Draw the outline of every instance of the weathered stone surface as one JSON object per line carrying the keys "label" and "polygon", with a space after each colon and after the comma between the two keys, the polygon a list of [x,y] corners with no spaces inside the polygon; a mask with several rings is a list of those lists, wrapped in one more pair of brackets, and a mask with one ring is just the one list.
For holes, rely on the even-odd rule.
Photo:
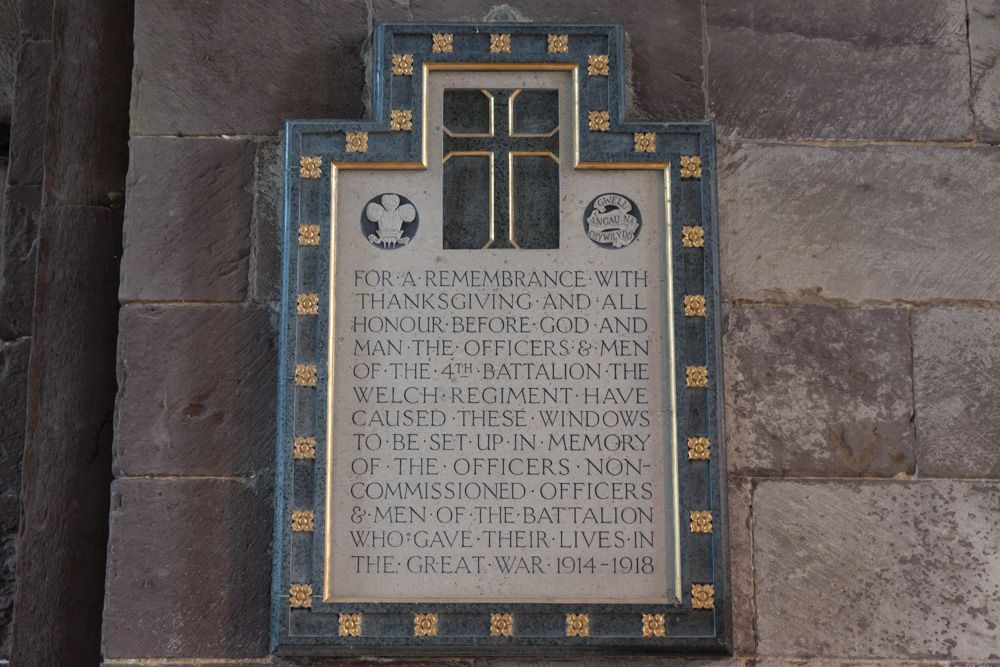
{"label": "weathered stone surface", "polygon": [[41,188],[37,186],[9,186],[2,191],[4,200],[0,221],[0,302],[0,340],[8,341],[31,334],[32,312],[34,304],[36,258],[38,238],[38,226],[41,213]]}
{"label": "weathered stone surface", "polygon": [[53,0],[19,0],[19,10],[21,26],[22,39],[41,40],[51,39]]}
{"label": "weathered stone surface", "polygon": [[[279,667],[371,667],[373,660],[361,658],[324,658],[320,657],[298,658],[282,658],[271,655],[268,659],[249,659],[245,661],[238,659],[185,659],[176,661],[172,660],[143,660],[140,664],[144,667],[259,667],[272,665]],[[423,659],[406,658],[385,661],[385,664],[407,667],[478,667],[483,663],[467,658],[445,658]],[[551,662],[516,662],[521,667],[539,667],[552,664]],[[123,664],[118,661],[104,662],[102,667],[118,667]],[[615,667],[627,667],[629,663],[613,663]],[[702,667],[699,665],[691,665],[688,667]],[[705,667],[717,667],[714,665]]]}
{"label": "weathered stone surface", "polygon": [[31,341],[28,337],[12,342],[0,342],[0,496],[15,496],[20,493],[22,456],[24,447],[28,382],[28,365],[31,348]]}
{"label": "weathered stone surface", "polygon": [[739,667],[741,660],[721,657],[716,659],[674,659],[650,657],[645,658],[631,657],[613,658],[609,657],[581,659],[579,655],[575,658],[543,659],[516,659],[476,660],[471,663],[476,667],[554,667],[584,664],[588,667]]}
{"label": "weathered stone surface", "polygon": [[[498,4],[492,0],[404,3],[393,0],[355,0],[307,5],[237,0],[185,2],[154,0],[136,2],[136,89],[132,113],[134,134],[275,134],[288,118],[361,118],[366,61],[370,59],[371,26],[377,21],[404,20],[429,21],[481,20]],[[695,3],[672,0],[645,0],[615,5],[592,0],[569,3],[554,0],[517,4],[519,15],[533,20],[588,23],[624,22],[629,35],[633,89],[629,108],[638,118],[687,118],[703,116],[700,7]]]}
{"label": "weathered stone surface", "polygon": [[[428,659],[408,658],[392,660],[387,664],[396,664],[408,667],[555,667],[581,664],[579,658],[537,659],[496,659],[440,658]],[[588,667],[739,667],[741,660],[723,658],[715,659],[678,659],[626,657],[616,658],[600,657],[585,660]],[[209,659],[178,662],[170,661],[143,662],[143,667],[258,667],[262,662],[219,661]],[[370,667],[372,659],[344,658],[311,658],[307,659],[309,667]],[[270,662],[264,664],[279,666],[300,667],[306,663],[301,659],[272,657]],[[107,662],[104,667],[113,667],[121,663]]]}
{"label": "weathered stone surface", "polygon": [[8,176],[8,183],[12,185],[41,185],[44,171],[43,150],[49,88],[49,79],[52,51],[52,42],[27,41],[22,45],[17,67],[15,95],[11,119],[10,156]]}
{"label": "weathered stone surface", "polygon": [[115,468],[117,475],[235,475],[252,473],[272,466],[276,418],[277,347],[271,312],[265,308],[226,306],[144,306],[124,308],[121,318],[118,363],[119,392],[116,415]]}
{"label": "weathered stone surface", "polygon": [[931,481],[843,482],[761,481],[753,497],[755,582],[760,654],[791,657],[836,656],[845,659],[894,658],[898,659],[997,660],[1000,656],[1000,624],[996,623],[995,607],[1000,596],[1000,524],[996,520],[1000,499],[1000,484],[937,480]]}
{"label": "weathered stone surface", "polygon": [[1000,200],[1000,151],[990,147],[962,148],[919,146],[855,146],[833,147],[773,145],[738,142],[720,145],[719,199],[722,289],[725,299],[780,303],[861,303],[955,299],[1000,301],[1000,264],[994,261],[1000,250],[1000,225],[996,224],[996,201]]}
{"label": "weathered stone surface", "polygon": [[133,134],[274,134],[288,118],[357,118],[362,112],[361,94],[364,74],[361,51],[368,21],[363,0],[347,0],[335,3],[276,3],[265,0],[209,0],[185,1],[139,0],[135,6],[135,89],[132,112]]}
{"label": "weathered stone surface", "polygon": [[254,143],[250,140],[137,138],[132,141],[132,162],[128,181],[129,195],[126,211],[125,249],[122,261],[122,283],[120,293],[122,301],[242,301],[247,295],[250,248],[250,226],[253,201]]}
{"label": "weathered stone surface", "polygon": [[261,657],[268,653],[272,512],[270,484],[213,479],[145,480],[118,479],[113,483],[106,607],[104,613],[104,654],[106,658]]}
{"label": "weathered stone surface", "polygon": [[912,403],[907,310],[886,308],[872,309],[808,307],[733,307],[724,330],[725,374],[725,413],[729,470],[748,475],[855,476],[892,476],[915,471],[915,444],[911,421]]}
{"label": "weathered stone surface", "polygon": [[127,107],[131,92],[132,4],[116,2],[55,2],[52,22],[53,45],[48,112],[46,120],[44,199],[46,204],[71,204],[105,206],[120,209],[124,204],[125,175],[129,165],[128,142],[129,119]]}
{"label": "weathered stone surface", "polygon": [[969,40],[972,62],[972,89],[973,105],[977,134],[981,140],[993,143],[1000,142],[1000,0],[969,0],[969,21],[968,26]]}
{"label": "weathered stone surface", "polygon": [[1000,311],[988,309],[944,308],[913,310],[914,384],[919,471],[921,476],[933,477],[1000,478],[1000,422],[996,419],[1000,411],[1000,356]]}
{"label": "weathered stone surface", "polygon": [[718,120],[720,136],[761,139],[938,140],[971,140],[972,120],[968,102],[969,82],[964,3],[959,1],[919,0],[843,0],[805,4],[787,0],[708,0],[706,10],[708,45],[708,102],[711,115]]}
{"label": "weathered stone surface", "polygon": [[15,604],[11,664],[39,664],[89,667],[98,661],[107,541],[113,407],[116,388],[114,370],[118,304],[116,296],[122,213],[94,207],[64,206],[44,209],[39,235],[36,303],[28,377],[27,431],[24,448],[21,499],[24,513],[18,555],[19,578]]}
{"label": "weathered stone surface", "polygon": [[257,145],[255,164],[255,179],[251,238],[252,254],[250,258],[250,277],[253,301],[259,303],[279,301],[281,297],[281,242],[283,206],[283,163],[284,155],[283,138],[279,137],[261,140]]}
{"label": "weathered stone surface", "polygon": [[8,659],[10,654],[13,607],[16,587],[18,529],[20,508],[19,497],[15,496],[0,496],[0,659]]}
{"label": "weathered stone surface", "polygon": [[[785,660],[768,658],[753,662],[755,667],[845,667],[865,667],[871,663],[844,660],[833,660],[822,658],[811,660]],[[938,667],[940,663],[917,661],[903,661],[890,660],[879,662],[880,667]],[[962,667],[964,663],[951,662],[948,666]]]}
{"label": "weathered stone surface", "polygon": [[741,477],[730,476],[728,480],[728,520],[731,594],[734,655],[738,657],[753,657],[756,653],[756,640],[754,624],[753,591],[753,565],[751,499],[751,481]]}

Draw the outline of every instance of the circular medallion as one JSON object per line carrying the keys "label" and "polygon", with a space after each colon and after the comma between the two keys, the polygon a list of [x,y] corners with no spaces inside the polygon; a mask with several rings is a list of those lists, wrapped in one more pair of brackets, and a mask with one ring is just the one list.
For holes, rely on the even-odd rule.
{"label": "circular medallion", "polygon": [[642,223],[640,211],[635,202],[621,194],[607,193],[595,198],[587,207],[584,214],[584,230],[588,237],[597,244],[605,248],[614,249],[622,248],[632,243],[640,232]]}
{"label": "circular medallion", "polygon": [[361,229],[365,237],[371,244],[383,249],[394,249],[407,245],[417,232],[419,220],[416,208],[410,200],[400,195],[392,193],[385,193],[372,198],[365,207],[361,216]]}

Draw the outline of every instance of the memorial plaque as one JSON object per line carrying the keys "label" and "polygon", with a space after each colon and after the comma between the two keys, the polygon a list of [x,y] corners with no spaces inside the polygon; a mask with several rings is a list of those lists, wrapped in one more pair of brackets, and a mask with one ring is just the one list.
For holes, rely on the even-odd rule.
{"label": "memorial plaque", "polygon": [[724,651],[730,641],[719,401],[719,373],[713,128],[710,122],[671,123],[629,122],[624,119],[624,37],[621,27],[524,24],[382,24],[377,31],[372,121],[292,121],[287,124],[283,323],[273,608],[275,649],[282,653],[469,654],[599,652]]}

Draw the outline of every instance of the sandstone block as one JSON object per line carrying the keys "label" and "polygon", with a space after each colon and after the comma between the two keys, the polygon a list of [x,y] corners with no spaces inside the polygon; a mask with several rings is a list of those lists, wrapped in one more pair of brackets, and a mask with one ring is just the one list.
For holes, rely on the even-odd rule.
{"label": "sandstone block", "polygon": [[[768,658],[755,661],[755,667],[791,667],[795,666],[810,667],[818,667],[822,665],[830,667],[862,667],[868,663],[856,661],[844,660],[817,659],[792,661],[773,658]],[[878,662],[885,667],[932,667],[934,663],[918,661],[888,660]],[[957,667],[974,667],[966,663],[949,663]]]}
{"label": "sandstone block", "polygon": [[145,306],[124,308],[120,323],[118,366],[119,388],[115,435],[115,468],[119,475],[244,475],[273,466],[277,387],[277,346],[269,309],[228,306]]}
{"label": "sandstone block", "polygon": [[470,667],[556,667],[572,665],[586,665],[586,667],[738,667],[742,664],[740,660],[722,657],[716,658],[684,659],[656,657],[639,658],[631,657],[590,657],[584,660],[546,659],[488,659],[471,661]]}
{"label": "sandstone block", "polygon": [[281,244],[283,220],[283,170],[284,148],[281,136],[260,141],[256,148],[253,210],[251,235],[253,252],[250,263],[250,277],[253,301],[257,303],[276,302],[281,300]]}
{"label": "sandstone block", "polygon": [[35,277],[38,242],[38,228],[41,215],[41,188],[37,186],[12,186],[3,189],[3,206],[0,215],[0,285],[0,340],[13,340],[19,337],[30,335],[32,326],[32,315],[35,299]]}
{"label": "sandstone block", "polygon": [[1000,0],[970,0],[968,32],[972,63],[972,86],[973,108],[978,136],[981,140],[992,143],[1000,143],[1000,63]]}
{"label": "sandstone block", "polygon": [[805,307],[736,307],[731,310],[724,332],[725,376],[725,410],[728,468],[742,475],[813,476],[865,476],[888,477],[915,471],[915,445],[911,421],[912,405],[908,327],[906,310]]}
{"label": "sandstone block", "polygon": [[728,480],[728,508],[729,544],[733,637],[734,655],[740,657],[751,657],[755,656],[756,638],[754,623],[753,584],[752,522],[751,511],[751,481],[741,477],[731,476]]}
{"label": "sandstone block", "polygon": [[1000,338],[1000,311],[988,309],[942,308],[938,309],[914,309],[913,314],[914,382],[918,459],[921,476],[935,477],[1000,478],[1000,423],[996,420],[1000,410],[1000,349],[996,343]]}
{"label": "sandstone block", "polygon": [[10,664],[87,665],[98,661],[106,554],[115,378],[113,371],[119,306],[116,296],[122,213],[89,206],[45,207],[39,229],[37,286],[28,374],[27,426],[24,447],[20,496],[23,512],[18,548],[18,577]]}
{"label": "sandstone block", "polygon": [[1000,227],[996,223],[996,201],[1000,200],[1000,152],[990,147],[964,148],[917,146],[854,146],[832,147],[737,143],[720,145],[719,209],[722,294],[726,299],[773,303],[873,303],[900,300],[919,302],[947,299],[1000,301],[1000,264],[994,261],[1000,250]]}
{"label": "sandstone block", "polygon": [[[0,343],[0,495],[18,496],[21,488],[21,471],[25,437],[28,383],[28,365],[31,348],[31,340],[26,338],[17,341]],[[14,527],[16,533],[16,521]]]}
{"label": "sandstone block", "polygon": [[103,637],[105,658],[238,658],[262,657],[268,654],[269,596],[271,560],[270,549],[272,518],[271,490],[236,481],[213,479],[151,480],[119,479],[112,486],[111,530]]}
{"label": "sandstone block", "polygon": [[968,56],[965,38],[965,7],[963,2],[931,0],[893,0],[877,2],[850,0],[805,4],[789,0],[708,0],[706,7],[708,48],[707,83],[710,115],[718,119],[720,136],[757,139],[904,140],[971,140],[972,119],[968,103]]}
{"label": "sandstone block", "polygon": [[[385,0],[365,3],[360,0],[305,5],[237,0],[182,2],[175,0],[142,0],[136,3],[136,94],[133,104],[133,131],[138,134],[276,134],[290,118],[361,118],[364,112],[364,88],[371,57],[370,26],[379,21],[431,21],[482,20],[498,3],[489,0],[407,3]],[[644,0],[615,5],[595,0],[567,3],[556,0],[542,0],[508,16],[513,19],[586,23],[623,22],[629,35],[632,93],[629,107],[638,118],[701,118],[703,111],[700,7],[681,0]]]}
{"label": "sandstone block", "polygon": [[44,200],[46,204],[102,206],[120,210],[124,203],[125,174],[128,170],[129,104],[132,81],[132,7],[130,3],[110,2],[60,3],[55,6],[52,18],[52,62],[45,130],[45,158]]}
{"label": "sandstone block", "polygon": [[51,39],[53,0],[18,0],[22,35],[23,39],[40,40],[46,40]]}
{"label": "sandstone block", "polygon": [[132,162],[129,177],[129,199],[126,209],[125,249],[122,261],[122,285],[120,294],[123,301],[242,301],[247,294],[250,247],[250,228],[253,200],[254,143],[250,140],[137,138],[132,141]]}
{"label": "sandstone block", "polygon": [[992,611],[1000,594],[1000,526],[995,519],[1000,500],[1000,484],[933,480],[923,481],[851,482],[761,481],[753,497],[755,582],[760,654],[802,658],[835,656],[844,659],[917,659],[997,661],[1000,630]]}
{"label": "sandstone block", "polygon": [[[42,185],[44,170],[43,156],[52,50],[52,42],[25,41],[22,45],[18,61],[15,85],[16,87],[11,122],[10,155],[8,183],[12,185]],[[22,2],[24,6],[33,2]]]}
{"label": "sandstone block", "polygon": [[0,659],[9,658],[11,645],[11,625],[17,578],[17,545],[20,505],[18,496],[0,496]]}
{"label": "sandstone block", "polygon": [[275,134],[289,118],[357,118],[361,116],[364,73],[362,46],[368,23],[365,2],[358,0],[304,5],[263,0],[211,0],[183,1],[141,0],[135,4],[135,81],[132,122],[134,134],[210,135],[215,134]]}

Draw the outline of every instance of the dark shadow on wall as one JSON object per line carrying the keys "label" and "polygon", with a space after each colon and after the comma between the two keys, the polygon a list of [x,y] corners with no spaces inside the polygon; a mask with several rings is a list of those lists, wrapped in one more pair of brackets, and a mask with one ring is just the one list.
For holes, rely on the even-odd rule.
{"label": "dark shadow on wall", "polygon": [[[12,124],[10,190],[34,188],[37,220],[29,270],[18,278],[30,316],[30,356],[28,361],[16,587],[11,628],[10,665],[50,665],[92,667],[99,665],[108,529],[118,316],[118,289],[125,179],[128,165],[128,115],[131,86],[133,6],[129,1],[21,0],[21,45]],[[4,230],[10,229],[11,217],[4,215]]]}

